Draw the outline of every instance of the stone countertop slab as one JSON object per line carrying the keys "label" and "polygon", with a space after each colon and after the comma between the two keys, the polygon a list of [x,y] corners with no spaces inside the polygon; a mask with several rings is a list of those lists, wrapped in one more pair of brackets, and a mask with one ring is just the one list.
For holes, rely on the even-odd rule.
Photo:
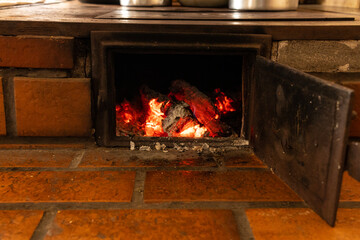
{"label": "stone countertop slab", "polygon": [[[179,16],[185,12],[184,10],[178,11],[178,19],[151,19],[151,11],[142,9],[128,11],[147,12],[148,19],[127,19],[119,18],[103,19],[97,17],[122,9],[120,5],[107,5],[87,4],[76,1],[66,1],[61,3],[45,4],[40,4],[2,8],[0,8],[0,35],[35,35],[58,36],[68,36],[84,38],[88,38],[91,31],[140,31],[197,32],[236,33],[269,34],[276,40],[312,39],[335,40],[357,39],[360,28],[360,17],[351,13],[343,12],[330,12],[317,7],[301,6],[298,11],[272,12],[238,12],[227,9],[202,9],[201,11],[206,13],[206,18],[197,20],[183,19]],[[199,10],[195,8],[185,11],[191,15],[191,11]],[[232,18],[231,14],[247,17]],[[269,17],[276,15],[276,19]],[[185,9],[177,6],[176,9]],[[264,16],[268,16],[266,20]]]}

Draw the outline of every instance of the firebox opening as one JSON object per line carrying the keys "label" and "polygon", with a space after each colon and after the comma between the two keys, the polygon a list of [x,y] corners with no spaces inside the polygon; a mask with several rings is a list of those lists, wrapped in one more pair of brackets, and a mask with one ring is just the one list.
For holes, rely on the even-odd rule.
{"label": "firebox opening", "polygon": [[237,138],[241,136],[242,118],[242,57],[238,55],[160,54],[133,54],[115,53],[113,57],[113,71],[115,83],[116,137],[158,137],[210,139],[222,138],[226,137]]}

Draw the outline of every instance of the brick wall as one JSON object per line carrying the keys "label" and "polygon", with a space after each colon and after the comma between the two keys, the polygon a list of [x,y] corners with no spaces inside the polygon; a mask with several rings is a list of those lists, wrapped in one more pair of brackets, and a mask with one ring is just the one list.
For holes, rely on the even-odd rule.
{"label": "brick wall", "polygon": [[0,91],[0,135],[17,136],[91,136],[91,98],[90,73],[90,53],[88,40],[75,39],[70,37],[11,36],[0,36],[0,76],[2,80]]}
{"label": "brick wall", "polygon": [[[17,136],[90,136],[92,125],[91,119],[90,52],[90,44],[89,39],[76,39],[69,37],[11,36],[0,36],[0,87],[0,135]],[[360,54],[360,41],[300,41],[281,41],[273,43],[272,60],[282,63],[306,72],[347,73],[360,73],[360,62],[357,58]],[[341,82],[356,91],[354,113],[360,113],[360,92],[360,79]],[[351,136],[360,136],[360,119],[359,114],[354,119],[351,130]]]}

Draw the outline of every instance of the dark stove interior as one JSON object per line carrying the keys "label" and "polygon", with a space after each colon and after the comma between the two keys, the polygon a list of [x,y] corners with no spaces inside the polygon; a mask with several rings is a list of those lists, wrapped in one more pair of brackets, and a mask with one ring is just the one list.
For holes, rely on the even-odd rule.
{"label": "dark stove interior", "polygon": [[[270,56],[271,42],[271,37],[267,35],[212,34],[192,33],[98,32],[92,33],[93,99],[96,137],[98,145],[129,147],[132,141],[138,146],[152,146],[158,142],[169,147],[174,147],[174,143],[182,143],[191,145],[207,143],[211,146],[240,145],[248,144],[250,133],[250,115],[251,83],[253,82],[254,66],[256,55]],[[176,115],[172,119],[182,118],[183,122],[174,122],[168,125],[172,131],[165,130],[166,134],[144,134],[144,129],[137,131],[127,127],[119,128],[118,113],[124,103],[129,104],[140,117],[135,129],[144,125],[148,115],[152,98],[156,98],[156,106],[160,104],[161,115],[168,116],[171,109],[167,103],[170,99],[170,106],[176,106],[180,102],[181,112],[188,112],[184,115]],[[230,99],[230,105],[232,110],[224,114],[216,104],[217,98]],[[188,126],[189,118],[197,131],[193,136],[183,135],[182,126]],[[149,104],[144,104],[143,98],[147,98]],[[204,126],[209,130],[201,133]],[[204,119],[198,116],[206,116]]]}
{"label": "dark stove interior", "polygon": [[[242,118],[242,73],[243,59],[240,55],[195,54],[132,54],[116,53],[113,58],[116,95],[116,135],[131,137],[186,137],[190,138],[223,137],[237,137],[241,136]],[[151,99],[156,105],[157,109],[152,110]],[[161,128],[154,131],[150,128]]]}

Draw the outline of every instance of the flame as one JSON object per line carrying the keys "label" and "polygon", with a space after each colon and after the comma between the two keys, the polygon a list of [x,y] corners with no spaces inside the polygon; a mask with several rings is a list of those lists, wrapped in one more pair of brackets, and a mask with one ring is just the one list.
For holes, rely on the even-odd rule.
{"label": "flame", "polygon": [[163,132],[162,125],[162,121],[165,117],[165,115],[162,110],[162,108],[165,102],[158,102],[158,99],[153,99],[149,101],[149,108],[148,115],[146,119],[145,128],[145,136],[166,136],[167,134]]}
{"label": "flame", "polygon": [[[220,112],[220,113],[225,114],[228,112],[233,112],[237,110],[232,106],[233,101],[234,102],[231,98],[227,97],[224,93],[219,90],[221,89],[215,89],[215,93],[219,94],[219,95],[216,99],[215,105]],[[215,118],[217,119],[216,116]]]}
{"label": "flame", "polygon": [[207,131],[208,131],[206,127],[201,127],[200,125],[193,121],[190,121],[186,123],[179,132],[179,133],[176,134],[177,137],[183,137],[198,138],[203,137]]}

